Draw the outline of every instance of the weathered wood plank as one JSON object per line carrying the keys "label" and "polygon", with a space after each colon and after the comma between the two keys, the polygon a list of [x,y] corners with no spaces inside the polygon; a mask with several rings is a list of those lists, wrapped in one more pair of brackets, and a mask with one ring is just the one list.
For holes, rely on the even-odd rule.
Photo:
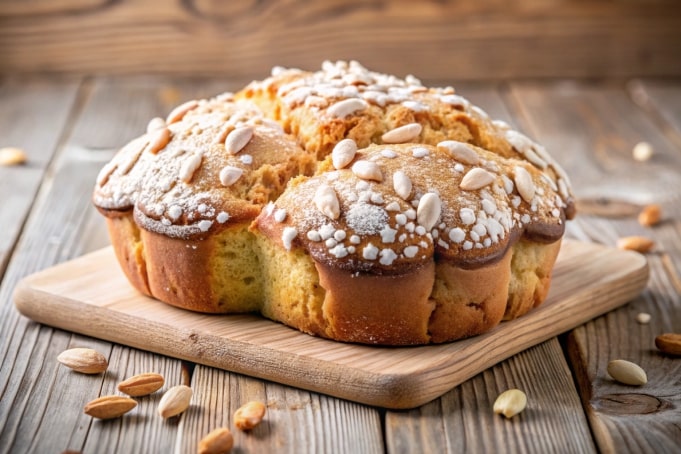
{"label": "weathered wood plank", "polygon": [[681,150],[681,83],[677,80],[666,80],[644,79],[631,81],[628,86],[632,99],[656,120],[659,126],[676,145],[677,149]]}
{"label": "weathered wood plank", "polygon": [[[567,365],[559,347],[556,352],[557,341],[552,340],[519,354],[464,383],[438,400],[408,412],[390,412],[386,418],[386,440],[389,453],[411,453],[417,445],[420,452],[444,452],[448,453],[471,452],[505,452],[510,453],[595,452],[588,426]],[[528,398],[527,407],[522,413],[509,420],[492,412],[493,402],[501,392],[513,388],[524,390]]]}
{"label": "weathered wood plank", "polygon": [[21,80],[14,78],[6,78],[0,84],[0,147],[19,147],[27,153],[27,161],[24,165],[9,167],[0,166],[0,194],[3,194],[3,201],[0,205],[0,224],[4,232],[0,237],[0,278],[1,278],[12,250],[20,232],[38,188],[64,129],[70,112],[74,106],[79,80],[50,80],[32,78],[28,80]]}
{"label": "weathered wood plank", "polygon": [[[388,412],[386,416],[386,444],[390,453],[411,453],[416,445],[423,452],[566,452],[591,452],[595,450],[584,413],[560,344],[556,338],[515,356],[469,380],[437,400],[409,412]],[[516,118],[511,115],[495,87],[488,85],[457,84],[457,91],[485,109],[492,118],[502,119],[515,127],[519,126]],[[520,416],[508,421],[491,411],[497,395],[505,390],[516,387],[528,394],[528,409]]]}
{"label": "weathered wood plank", "polygon": [[[173,437],[166,436],[167,427],[160,422],[130,424],[128,417],[114,424],[95,422],[81,413],[84,403],[115,388],[115,383],[130,374],[144,372],[130,367],[130,363],[155,361],[170,383],[180,379],[179,361],[128,349],[39,325],[19,316],[11,301],[12,289],[20,278],[38,270],[108,244],[103,220],[89,202],[96,174],[113,151],[108,147],[122,144],[128,138],[121,138],[120,143],[109,142],[101,132],[113,130],[111,137],[127,133],[143,121],[121,107],[133,104],[139,105],[139,116],[150,117],[159,113],[153,96],[144,97],[139,91],[118,88],[115,96],[109,97],[109,91],[96,84],[85,84],[80,91],[81,105],[67,124],[74,126],[61,131],[62,126],[43,116],[38,117],[46,125],[54,125],[49,134],[63,137],[64,145],[44,178],[22,236],[15,250],[0,288],[0,321],[3,335],[0,339],[0,356],[3,365],[0,375],[0,452],[41,452],[63,449],[81,449],[87,440],[106,452],[115,452],[118,445],[135,447],[139,440],[157,439],[159,452],[165,452],[172,447]],[[56,359],[57,354],[69,346],[95,346],[111,360],[109,371],[104,375],[89,377],[71,373],[58,365]],[[39,97],[40,89],[35,97],[26,98],[22,108],[29,112],[59,112],[71,98]],[[115,120],[97,127],[87,122],[107,111]],[[124,426],[127,439],[111,444],[98,442],[108,441],[118,428]],[[153,416],[139,414],[138,421],[149,421]],[[26,122],[23,126],[24,134],[31,129]],[[116,361],[119,356],[125,356],[126,362]],[[139,405],[143,409],[153,405],[148,403]],[[101,102],[107,102],[107,108],[103,110]]]}
{"label": "weathered wood plank", "polygon": [[[570,172],[577,196],[600,196],[648,203],[661,202],[665,208],[666,221],[654,228],[641,227],[634,217],[606,218],[584,215],[571,224],[570,234],[611,245],[622,235],[646,235],[658,242],[657,253],[648,255],[651,275],[647,290],[628,305],[573,331],[568,338],[568,349],[586,411],[599,448],[604,452],[674,452],[681,441],[681,412],[679,408],[681,362],[656,351],[653,341],[655,336],[664,332],[681,331],[681,318],[677,310],[679,302],[678,273],[681,240],[678,214],[681,210],[681,191],[678,186],[681,176],[681,153],[657,126],[654,119],[636,107],[624,89],[618,86],[558,84],[553,85],[513,84],[512,95],[534,136],[549,147]],[[606,370],[608,362],[614,359],[626,359],[639,364],[648,372],[648,383],[640,388],[618,384],[609,377]],[[641,163],[631,158],[631,147],[642,139],[652,144],[657,152],[649,162]],[[646,312],[652,315],[651,324],[641,325],[634,320],[638,312]]]}
{"label": "weathered wood plank", "polygon": [[419,68],[419,77],[469,79],[521,77],[586,77],[644,75],[677,75],[681,73],[678,43],[681,39],[681,6],[671,0],[656,2],[555,0],[550,2],[485,0],[474,2],[410,2],[405,0],[304,2],[300,0],[248,2],[219,2],[204,0],[188,0],[183,2],[82,0],[4,1],[0,13],[0,59],[3,72],[32,72],[209,74],[220,74],[230,78],[262,77],[274,64],[316,68],[323,59],[355,58],[379,70],[404,74]]}
{"label": "weathered wood plank", "polygon": [[[281,385],[198,365],[194,370],[192,385],[197,391],[195,401],[199,410],[185,418],[180,427],[179,452],[193,452],[202,436],[218,427],[227,427],[233,432],[236,452],[327,453],[346,452],[383,453],[383,436],[379,412],[374,408]],[[238,407],[250,401],[259,401],[267,404],[267,412],[262,424],[251,431],[245,432],[235,428],[233,416]]]}

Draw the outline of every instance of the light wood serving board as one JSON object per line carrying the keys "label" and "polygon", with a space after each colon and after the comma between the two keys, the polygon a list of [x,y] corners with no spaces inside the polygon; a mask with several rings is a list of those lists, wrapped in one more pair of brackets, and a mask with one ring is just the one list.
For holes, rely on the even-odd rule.
{"label": "light wood serving board", "polygon": [[428,402],[504,359],[586,322],[629,301],[642,291],[648,279],[647,261],[643,255],[597,245],[565,240],[556,265],[551,291],[545,304],[518,319],[502,323],[492,331],[473,338],[441,345],[393,348],[346,344],[310,336],[258,316],[248,315],[206,315],[175,308],[139,294],[129,284],[120,270],[111,248],[106,248],[26,277],[17,286],[14,297],[16,306],[21,313],[38,322],[129,346],[363,403],[390,408],[412,408]]}

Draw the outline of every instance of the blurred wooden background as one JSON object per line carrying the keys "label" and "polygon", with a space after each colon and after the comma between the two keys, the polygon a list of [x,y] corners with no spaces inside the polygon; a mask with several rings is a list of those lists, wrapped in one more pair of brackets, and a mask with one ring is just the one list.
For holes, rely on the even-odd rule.
{"label": "blurred wooden background", "polygon": [[413,73],[426,80],[494,79],[528,77],[586,77],[681,76],[681,2],[674,0],[425,0],[338,0],[316,1],[290,0],[0,0],[0,75],[37,73],[58,74],[155,74],[217,76],[237,80],[263,77],[274,64],[315,70],[323,59],[357,59],[372,69],[403,75]]}

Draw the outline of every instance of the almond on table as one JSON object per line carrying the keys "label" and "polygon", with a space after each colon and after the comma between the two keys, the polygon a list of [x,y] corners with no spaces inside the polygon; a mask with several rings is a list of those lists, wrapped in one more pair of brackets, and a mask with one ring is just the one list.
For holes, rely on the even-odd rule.
{"label": "almond on table", "polygon": [[244,431],[252,429],[261,423],[265,415],[266,408],[264,403],[256,401],[251,401],[240,407],[234,414],[234,423],[237,428]]}
{"label": "almond on table", "polygon": [[675,333],[667,333],[659,335],[655,339],[655,344],[658,349],[664,353],[671,355],[677,356],[681,356],[681,334]]}
{"label": "almond on table", "polygon": [[164,378],[160,374],[154,373],[143,373],[131,377],[119,383],[118,390],[133,397],[142,396],[150,394],[156,391],[162,387],[164,383]]}
{"label": "almond on table", "polygon": [[642,236],[628,236],[617,239],[617,248],[624,250],[630,250],[642,253],[646,253],[651,251],[654,247],[655,243],[652,239]]}
{"label": "almond on table", "polygon": [[493,408],[494,414],[502,414],[507,418],[511,418],[524,410],[527,404],[527,397],[525,393],[518,389],[510,389],[501,393],[494,402]]}
{"label": "almond on table", "polygon": [[638,216],[638,221],[642,226],[649,227],[653,226],[657,224],[661,221],[662,215],[662,211],[660,205],[656,204],[651,204],[644,207]]}
{"label": "almond on table", "polygon": [[640,386],[647,383],[647,374],[640,366],[632,362],[620,359],[616,360],[613,360],[608,363],[607,370],[608,374],[615,380],[621,383],[634,386]]}
{"label": "almond on table", "polygon": [[18,165],[22,164],[26,162],[27,158],[25,151],[19,148],[15,147],[4,147],[0,149],[0,166],[9,166]]}
{"label": "almond on table", "polygon": [[158,406],[158,412],[161,417],[165,419],[181,414],[189,407],[193,393],[192,389],[185,385],[178,385],[168,389],[161,399]]}
{"label": "almond on table", "polygon": [[137,406],[137,402],[131,398],[120,396],[111,395],[100,397],[89,402],[84,408],[84,413],[99,419],[110,419],[119,417],[128,412]]}
{"label": "almond on table", "polygon": [[233,436],[231,432],[228,428],[217,428],[200,440],[197,450],[198,454],[225,454],[230,452],[233,446],[234,442]]}
{"label": "almond on table", "polygon": [[104,355],[90,348],[72,348],[61,353],[56,359],[61,363],[77,372],[88,374],[97,374],[105,371],[108,366],[108,361]]}

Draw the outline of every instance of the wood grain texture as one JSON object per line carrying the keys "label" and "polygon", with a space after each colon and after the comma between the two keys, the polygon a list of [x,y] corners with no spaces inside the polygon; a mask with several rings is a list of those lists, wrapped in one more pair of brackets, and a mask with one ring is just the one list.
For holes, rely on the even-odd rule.
{"label": "wood grain texture", "polygon": [[[182,379],[179,361],[139,351],[124,350],[108,343],[39,325],[19,316],[12,304],[10,296],[17,281],[26,274],[101,247],[109,242],[102,219],[90,205],[90,196],[95,176],[107,158],[93,151],[100,147],[95,140],[90,150],[75,143],[71,134],[78,131],[79,115],[95,115],[86,107],[98,96],[91,97],[92,87],[87,83],[75,83],[71,85],[51,84],[44,80],[39,84],[14,82],[13,86],[34,89],[32,96],[24,95],[15,107],[21,122],[21,130],[11,134],[36,145],[48,137],[60,138],[57,156],[51,161],[52,150],[37,150],[36,161],[42,156],[48,170],[34,180],[42,185],[34,202],[24,197],[25,209],[32,205],[31,214],[15,247],[0,288],[0,357],[2,364],[0,374],[0,452],[57,452],[68,449],[79,451],[92,442],[93,450],[113,452],[121,445],[121,452],[128,452],[127,447],[148,447],[148,440],[156,441],[161,451],[171,447],[172,438],[168,436],[168,428],[152,421],[140,425],[146,418],[139,415],[132,417],[139,423],[130,425],[130,418],[110,424],[95,421],[81,412],[85,403],[103,393],[112,393],[117,381],[128,375],[150,367],[164,374],[169,383]],[[75,373],[57,364],[56,357],[62,351],[73,346],[90,346],[109,357],[110,367],[104,375],[88,376]],[[44,136],[33,132],[36,121],[47,129]],[[127,118],[121,118],[109,129],[124,128]],[[146,403],[141,402],[136,412],[151,406],[153,398]],[[62,109],[69,111],[62,122],[59,113]],[[126,434],[126,439],[116,440],[123,429]],[[131,100],[119,95],[120,104]],[[64,94],[56,96],[60,88]],[[73,98],[79,99],[74,107]]]}
{"label": "wood grain texture", "polygon": [[628,88],[633,101],[642,108],[657,122],[658,126],[665,134],[669,139],[675,143],[677,149],[681,149],[681,83],[676,80],[662,80],[638,79],[632,81],[628,84]]}
{"label": "wood grain texture", "polygon": [[409,408],[426,403],[487,368],[516,353],[577,326],[626,302],[639,292],[647,280],[647,266],[644,258],[638,254],[581,243],[564,243],[554,269],[551,292],[543,305],[518,319],[502,323],[491,331],[477,337],[442,345],[406,348],[383,348],[339,343],[306,335],[260,317],[243,315],[218,316],[194,313],[167,305],[139,294],[128,286],[110,247],[27,277],[16,288],[15,303],[23,314],[38,322],[179,358],[275,381],[351,400],[389,408]]}
{"label": "wood grain texture", "polygon": [[678,43],[681,39],[681,6],[672,0],[654,2],[553,0],[549,1],[521,0],[513,2],[486,0],[476,2],[384,0],[337,0],[310,3],[301,0],[232,2],[189,0],[168,3],[157,0],[60,0],[4,1],[0,13],[0,72],[108,74],[145,73],[193,75],[221,75],[232,78],[261,78],[275,64],[315,69],[324,59],[357,59],[381,71],[404,75],[418,67],[421,78],[482,79],[517,77],[585,77],[681,74]]}
{"label": "wood grain texture", "polygon": [[[38,83],[16,81],[4,87],[15,89],[4,93],[2,98],[12,100],[10,112],[1,112],[18,121],[3,121],[1,128],[13,126],[21,128],[7,135],[24,140],[36,171],[42,171],[27,181],[41,186],[34,203],[32,194],[17,195],[25,212],[32,205],[31,214],[15,247],[0,288],[0,357],[3,366],[0,371],[0,452],[49,452],[68,449],[81,450],[86,445],[101,452],[115,452],[120,445],[120,452],[144,452],[152,440],[161,452],[169,452],[174,439],[168,435],[176,431],[141,414],[112,424],[96,422],[81,412],[85,403],[103,393],[115,391],[115,384],[129,374],[142,372],[149,366],[164,374],[169,383],[183,379],[179,361],[144,352],[125,349],[108,343],[39,325],[19,316],[13,306],[10,296],[17,281],[23,276],[108,244],[105,226],[99,214],[90,205],[90,196],[96,174],[112,153],[105,131],[113,137],[127,134],[131,124],[136,128],[142,120],[120,108],[135,103],[144,118],[157,114],[157,105],[145,109],[139,92],[119,90],[115,97],[107,98],[112,91],[98,89],[99,85],[79,82],[64,84],[43,80]],[[56,355],[71,346],[91,346],[109,357],[110,367],[106,374],[92,377],[76,374],[57,364]],[[109,111],[124,113],[103,128],[91,128],[90,119],[104,114],[103,103],[107,104]],[[139,404],[137,411],[153,407],[154,398]],[[44,127],[33,132],[36,122]],[[51,160],[55,147],[58,151],[57,157]],[[117,440],[124,429],[125,437]]]}
{"label": "wood grain texture", "polygon": [[[389,453],[411,453],[416,442],[422,452],[458,453],[465,452],[551,453],[570,452],[588,453],[596,452],[579,398],[575,392],[571,375],[562,355],[556,355],[551,342],[546,342],[523,352],[487,370],[444,395],[438,400],[413,410],[402,412],[388,412],[386,416],[386,439]],[[511,419],[492,413],[493,404],[500,392],[514,388],[520,389],[527,394],[528,404],[524,411]]]}
{"label": "wood grain texture", "polygon": [[[678,272],[681,262],[680,224],[681,200],[678,183],[681,179],[681,153],[656,117],[637,107],[623,87],[592,86],[557,84],[552,87],[520,84],[514,84],[512,94],[527,120],[526,126],[567,166],[578,194],[598,194],[597,187],[602,189],[602,195],[617,200],[662,203],[665,221],[653,228],[641,227],[634,213],[615,219],[589,215],[579,217],[568,228],[569,236],[613,245],[620,236],[641,235],[653,238],[657,244],[655,252],[648,255],[651,277],[646,291],[628,305],[595,320],[573,331],[568,338],[569,356],[597,445],[602,452],[672,452],[677,450],[681,437],[678,391],[681,362],[656,351],[653,341],[656,334],[681,331],[678,309],[680,290]],[[648,383],[640,388],[618,384],[609,377],[606,370],[608,362],[614,359],[625,359],[640,364],[648,373]],[[653,144],[656,152],[650,161],[642,163],[631,159],[631,146],[642,139]],[[677,110],[678,95],[658,100],[661,112]],[[639,311],[652,314],[652,322],[643,326],[634,320]],[[551,108],[560,104],[560,111]]]}
{"label": "wood grain texture", "polygon": [[0,192],[3,196],[3,201],[0,205],[0,225],[4,231],[0,238],[0,276],[2,276],[13,246],[14,246],[49,163],[57,147],[61,132],[65,128],[70,112],[74,105],[78,86],[78,80],[66,80],[50,82],[39,79],[21,81],[12,78],[0,81],[0,147],[17,147],[24,150],[27,155],[27,162],[23,165],[8,167],[0,166]]}
{"label": "wood grain texture", "polygon": [[[198,442],[205,434],[218,427],[227,427],[232,431],[237,449],[241,452],[314,453],[321,452],[347,452],[378,453],[383,452],[383,443],[380,414],[376,409],[351,402],[317,394],[208,367],[197,365],[194,371],[192,385],[198,391],[194,401],[201,412],[187,415],[180,427],[179,452],[194,452]],[[266,404],[267,410],[263,422],[253,430],[245,432],[234,427],[234,412],[242,405],[250,401],[258,401]]]}

